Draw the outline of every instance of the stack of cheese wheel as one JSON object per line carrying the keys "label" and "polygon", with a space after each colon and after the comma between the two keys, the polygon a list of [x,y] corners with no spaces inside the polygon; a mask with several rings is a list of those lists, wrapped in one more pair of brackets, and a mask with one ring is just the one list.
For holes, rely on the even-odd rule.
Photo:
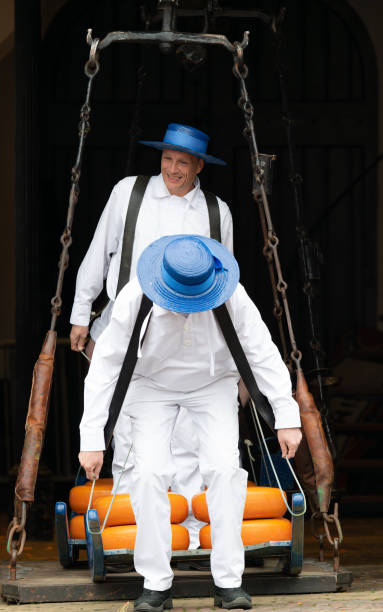
{"label": "stack of cheese wheel", "polygon": [[[106,526],[102,534],[104,550],[117,549],[134,549],[137,528],[129,494],[115,495]],[[70,520],[69,526],[71,538],[84,540],[86,537],[85,533],[84,516],[87,510],[93,482],[88,481],[84,485],[73,487],[69,495],[69,504],[72,511],[75,515]],[[188,517],[188,504],[186,498],[174,493],[169,493],[171,512],[172,546],[173,550],[187,550],[189,545],[189,534],[187,529],[180,524]],[[102,526],[110,505],[112,498],[113,479],[96,479],[90,508],[97,510],[101,527]]]}
{"label": "stack of cheese wheel", "polygon": [[[262,487],[249,483],[247,490],[241,533],[242,539],[244,545],[254,545],[265,542],[274,541],[282,541],[291,540],[291,524],[289,520],[284,518],[286,507],[278,488]],[[193,513],[197,519],[206,523],[210,522],[206,498],[206,492],[193,496],[192,505]],[[200,544],[202,549],[211,549],[211,533],[210,524],[209,524],[200,529]]]}
{"label": "stack of cheese wheel", "polygon": [[[72,539],[85,539],[84,515],[87,511],[92,487],[92,482],[88,480],[85,484],[73,487],[70,491],[69,496],[69,505],[72,511],[75,515],[70,520],[69,526],[70,534]],[[91,508],[94,508],[95,501],[100,497],[110,495],[113,485],[113,478],[102,478],[97,480],[96,481],[92,498]]]}
{"label": "stack of cheese wheel", "polygon": [[[116,495],[109,514],[105,528],[102,533],[103,550],[134,549],[137,530],[135,522],[135,518],[130,500],[130,495],[126,494]],[[187,518],[188,512],[188,503],[185,497],[181,495],[169,492],[168,495],[170,503],[171,514],[170,518],[172,534],[172,550],[187,550],[189,545],[189,533],[185,526],[179,525]],[[100,497],[94,502],[94,507],[97,511],[101,527],[102,526],[113,496],[108,496]]]}

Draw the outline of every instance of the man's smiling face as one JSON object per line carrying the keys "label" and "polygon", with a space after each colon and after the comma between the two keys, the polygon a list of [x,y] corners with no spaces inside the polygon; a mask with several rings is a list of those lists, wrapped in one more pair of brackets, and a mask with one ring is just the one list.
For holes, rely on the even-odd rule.
{"label": "man's smiling face", "polygon": [[170,194],[182,197],[194,188],[194,183],[196,176],[202,169],[204,165],[203,160],[189,153],[169,149],[165,149],[162,154],[161,163],[161,172],[165,183]]}

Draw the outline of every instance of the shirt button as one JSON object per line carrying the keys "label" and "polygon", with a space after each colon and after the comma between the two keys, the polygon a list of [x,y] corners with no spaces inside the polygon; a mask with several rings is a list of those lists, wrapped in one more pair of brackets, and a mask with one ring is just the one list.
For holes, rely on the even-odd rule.
{"label": "shirt button", "polygon": [[189,339],[185,339],[184,342],[184,344],[188,346],[191,345],[191,340]]}

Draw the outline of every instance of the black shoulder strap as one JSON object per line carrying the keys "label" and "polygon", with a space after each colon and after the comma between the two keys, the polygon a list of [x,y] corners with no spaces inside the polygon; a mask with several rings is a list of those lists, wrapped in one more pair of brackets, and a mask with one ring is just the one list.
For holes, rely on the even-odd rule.
{"label": "black shoulder strap", "polygon": [[152,306],[152,302],[144,293],[134,326],[130,341],[113,395],[109,409],[109,416],[104,430],[105,446],[108,447],[112,438],[114,429],[120,413],[125,397],[129,385],[137,362],[137,355],[140,332],[143,323]]}
{"label": "black shoulder strap", "polygon": [[218,201],[216,196],[212,193],[205,191],[203,191],[205,197],[208,210],[210,227],[210,237],[220,242],[222,241],[221,236],[221,226],[220,213]]}
{"label": "black shoulder strap", "polygon": [[142,201],[150,178],[150,176],[143,176],[141,175],[136,178],[131,194],[127,210],[124,228],[124,232],[120,267],[116,295],[116,297],[124,285],[129,281],[134,240],[137,220]]}
{"label": "black shoulder strap", "polygon": [[229,313],[225,303],[213,310],[215,316],[241,377],[253,401],[258,412],[269,427],[274,433],[275,420],[272,409],[268,401],[260,391],[257,384],[248,361],[241,345]]}

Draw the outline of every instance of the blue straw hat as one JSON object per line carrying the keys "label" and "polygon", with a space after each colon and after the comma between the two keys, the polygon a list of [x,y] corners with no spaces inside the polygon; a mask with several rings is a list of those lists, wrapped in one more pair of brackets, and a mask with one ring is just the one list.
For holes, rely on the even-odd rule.
{"label": "blue straw hat", "polygon": [[206,311],[221,305],[231,297],[239,281],[239,267],[233,255],[220,243],[210,238],[193,235],[174,235],[160,238],[147,247],[142,253],[137,263],[137,276],[143,292],[156,304],[170,311],[188,313]]}
{"label": "blue straw hat", "polygon": [[206,153],[208,142],[210,139],[208,135],[201,131],[190,126],[174,123],[170,123],[164,137],[163,141],[139,141],[140,143],[160,150],[169,149],[182,151],[196,156],[209,163],[221,165],[227,165],[224,161]]}

